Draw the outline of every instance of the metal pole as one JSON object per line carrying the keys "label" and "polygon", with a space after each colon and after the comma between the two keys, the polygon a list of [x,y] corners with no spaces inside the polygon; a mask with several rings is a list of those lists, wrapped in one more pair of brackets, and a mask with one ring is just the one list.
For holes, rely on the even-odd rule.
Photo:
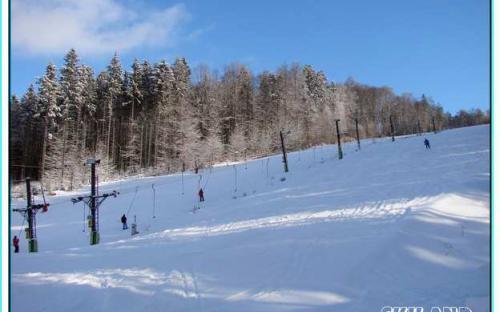
{"label": "metal pole", "polygon": [[237,169],[236,165],[233,165],[234,173],[234,192],[237,192]]}
{"label": "metal pole", "polygon": [[287,159],[286,150],[284,142],[284,139],[282,131],[280,131],[280,136],[282,148],[283,157],[284,167],[285,172],[288,172],[288,164]]}
{"label": "metal pole", "polygon": [[185,168],[185,164],[183,161],[182,166],[182,174],[181,178],[182,188],[182,195],[184,195],[184,174]]}
{"label": "metal pole", "polygon": [[356,134],[357,140],[358,150],[362,149],[361,148],[360,143],[359,133],[358,124],[358,120],[356,117],[355,120]]}
{"label": "metal pole", "polygon": [[90,206],[91,216],[91,245],[98,244],[99,240],[97,231],[96,216],[97,215],[96,208],[96,198],[95,200],[96,192],[96,185],[95,162],[91,163],[91,194],[89,206]]}
{"label": "metal pole", "polygon": [[32,205],[31,192],[30,179],[28,176],[26,179],[26,183],[27,201],[27,205],[28,221],[28,225],[30,232],[30,240],[32,237],[32,228],[33,224],[32,215]]}
{"label": "metal pole", "polygon": [[266,165],[266,182],[269,177],[269,160],[271,159],[267,158]]}
{"label": "metal pole", "polygon": [[156,218],[155,214],[156,206],[156,192],[154,183],[152,184],[153,196],[153,217],[151,218]]}
{"label": "metal pole", "polygon": [[34,217],[32,205],[32,199],[30,179],[28,176],[26,179],[27,202],[27,206],[28,236],[28,251],[31,252],[37,252],[36,243],[36,234],[34,230]]}
{"label": "metal pole", "polygon": [[392,115],[390,115],[390,123],[391,131],[392,139],[393,143],[395,141],[394,134],[394,128],[392,119]]}
{"label": "metal pole", "polygon": [[339,124],[340,119],[337,119],[335,120],[336,124],[337,137],[338,147],[338,158],[341,159],[343,158],[343,155],[341,145],[341,139],[339,129]]}

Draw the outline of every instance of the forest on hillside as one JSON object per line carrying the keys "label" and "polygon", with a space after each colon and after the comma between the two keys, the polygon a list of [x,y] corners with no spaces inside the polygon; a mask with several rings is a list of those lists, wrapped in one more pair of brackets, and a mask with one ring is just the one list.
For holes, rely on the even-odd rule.
{"label": "forest on hillside", "polygon": [[417,97],[406,93],[397,96],[390,87],[369,86],[350,79],[342,83],[334,83],[327,80],[324,73],[308,65],[293,64],[281,66],[274,72],[267,71],[254,75],[245,65],[234,63],[227,66],[221,74],[202,65],[192,69],[184,58],[177,58],[173,64],[162,61],[157,63],[135,60],[129,70],[124,69],[118,56],[114,55],[106,69],[96,75],[93,69],[81,63],[76,51],[72,49],[65,56],[63,65],[59,70],[52,64],[48,65],[43,76],[21,96],[12,95],[10,99],[10,176],[13,182],[28,176],[43,183],[47,189],[72,189],[88,182],[88,169],[83,165],[87,159],[93,157],[101,159],[100,181],[122,176],[163,174],[206,167],[220,161],[245,159],[275,153],[280,147],[279,131],[284,131],[288,150],[297,150],[320,144],[336,142],[335,120],[339,119],[343,140],[352,140],[355,136],[355,120],[359,121],[359,131],[361,138],[386,136],[392,134],[389,119],[393,121],[395,136],[443,129],[489,123],[489,113],[476,109],[451,115],[429,97],[424,95]]}

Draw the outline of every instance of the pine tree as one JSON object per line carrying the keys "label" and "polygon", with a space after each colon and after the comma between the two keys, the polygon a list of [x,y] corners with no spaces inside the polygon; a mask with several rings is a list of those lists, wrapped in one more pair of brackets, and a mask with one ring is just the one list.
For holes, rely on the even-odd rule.
{"label": "pine tree", "polygon": [[143,77],[142,79],[142,66],[135,58],[132,68],[132,73],[125,73],[124,86],[124,106],[128,108],[127,111],[128,117],[127,126],[127,130],[125,135],[125,139],[123,143],[124,149],[123,147],[122,157],[127,170],[133,173],[137,172],[140,168],[141,164],[141,154],[142,150],[141,143],[141,137],[140,128],[137,119],[137,115],[141,113],[141,107],[143,100],[143,94],[141,89]]}
{"label": "pine tree", "polygon": [[[327,93],[328,92],[325,75],[321,72],[316,72],[310,65],[306,65],[303,70],[306,84],[306,96],[303,109],[304,113],[303,119],[304,121],[305,141],[306,145],[310,145],[312,143],[319,143],[313,140],[314,137],[318,137],[322,133],[314,133],[313,125],[317,124],[319,116],[324,112],[329,98]],[[322,127],[319,129],[323,129],[326,127]]]}
{"label": "pine tree", "polygon": [[[108,67],[95,78],[91,67],[81,65],[75,50],[70,50],[65,56],[59,80],[55,65],[49,64],[45,73],[38,83],[38,92],[32,85],[21,98],[11,97],[11,153],[17,167],[13,171],[18,178],[28,175],[44,179],[48,187],[73,187],[85,182],[86,176],[81,165],[85,158],[91,156],[101,159],[101,179],[110,178],[119,173],[158,173],[181,170],[183,162],[187,167],[202,166],[233,157],[240,159],[247,156],[272,153],[279,149],[279,130],[286,132],[287,148],[293,150],[320,143],[332,143],[335,139],[335,119],[340,119],[341,131],[349,133],[352,139],[355,134],[354,119],[357,119],[361,137],[370,137],[390,134],[389,117],[393,120],[397,134],[415,133],[419,122],[424,130],[430,130],[434,121],[438,130],[444,127],[465,126],[489,121],[489,115],[479,110],[462,111],[454,116],[446,112],[428,96],[423,95],[416,100],[411,94],[396,95],[389,87],[375,87],[361,84],[351,79],[343,83],[329,83],[324,74],[308,65],[283,66],[272,72],[263,72],[255,78],[248,68],[239,64],[229,64],[220,78],[205,66],[199,66],[191,81],[191,70],[185,58],[177,58],[172,66],[164,61],[154,64],[134,60],[131,71],[125,73],[115,53]],[[39,166],[39,170],[21,171],[26,167]]]}
{"label": "pine tree", "polygon": [[[161,170],[168,170],[172,167],[172,162],[180,153],[180,108],[175,105],[174,94],[174,89],[175,77],[171,66],[163,60],[154,66],[153,85],[153,96],[155,105],[151,110],[151,114],[152,126],[149,130],[148,159],[147,164],[156,168],[159,166]],[[162,120],[161,124],[158,120]]]}
{"label": "pine tree", "polygon": [[177,58],[172,69],[174,74],[173,95],[173,103],[174,107],[177,107],[179,120],[178,120],[180,129],[179,134],[180,138],[179,155],[179,159],[176,160],[176,168],[181,168],[182,164],[193,165],[199,158],[199,136],[196,132],[196,124],[194,107],[190,101],[191,97],[191,82],[190,78],[191,74],[191,70],[184,58]]}
{"label": "pine tree", "polygon": [[64,58],[65,62],[61,70],[61,75],[60,82],[62,103],[61,107],[62,113],[62,154],[61,175],[60,179],[61,189],[66,183],[65,173],[69,172],[70,186],[71,190],[75,182],[75,172],[80,167],[82,151],[79,147],[81,147],[82,119],[82,110],[84,103],[83,91],[85,86],[85,81],[80,68],[78,57],[75,50],[71,49]]}
{"label": "pine tree", "polygon": [[[46,69],[45,75],[39,80],[39,100],[35,110],[34,118],[42,118],[43,121],[42,144],[40,179],[47,180],[51,184],[55,182],[53,175],[58,163],[60,160],[59,146],[55,142],[51,142],[51,138],[55,136],[59,130],[58,124],[62,116],[61,108],[59,104],[60,94],[60,87],[57,78],[57,71],[55,65],[49,64]],[[46,171],[50,173],[48,175]]]}
{"label": "pine tree", "polygon": [[11,177],[14,177],[14,179],[21,179],[24,175],[24,170],[23,163],[25,163],[23,152],[23,140],[26,136],[24,132],[25,132],[25,126],[26,119],[23,115],[23,108],[20,101],[16,95],[12,95],[10,99],[9,108],[10,106],[10,120],[11,130],[9,138],[9,148],[11,167]]}
{"label": "pine tree", "polygon": [[81,139],[81,149],[83,150],[87,149],[91,152],[95,152],[97,128],[96,123],[97,97],[97,85],[95,80],[93,70],[89,67],[84,65],[79,67],[79,75],[83,85],[82,94],[83,100],[83,104],[81,107],[82,124]]}
{"label": "pine tree", "polygon": [[217,92],[218,84],[216,78],[211,74],[206,66],[201,66],[196,69],[197,77],[194,77],[196,81],[192,87],[191,97],[192,109],[191,115],[194,123],[193,128],[193,141],[198,143],[194,146],[185,148],[188,150],[193,149],[192,154],[196,156],[190,158],[195,158],[199,163],[212,165],[215,161],[221,157],[223,151],[223,147],[217,134],[218,128],[218,116],[219,108],[217,98]]}
{"label": "pine tree", "polygon": [[120,108],[121,103],[120,102],[122,93],[123,77],[123,72],[118,55],[116,52],[107,68],[107,75],[104,77],[108,79],[105,84],[106,104],[106,112],[105,117],[107,125],[106,136],[106,155],[111,161],[111,163],[115,164],[116,158],[115,159],[116,154],[115,135],[116,126],[112,127],[115,123],[114,114],[115,110]]}

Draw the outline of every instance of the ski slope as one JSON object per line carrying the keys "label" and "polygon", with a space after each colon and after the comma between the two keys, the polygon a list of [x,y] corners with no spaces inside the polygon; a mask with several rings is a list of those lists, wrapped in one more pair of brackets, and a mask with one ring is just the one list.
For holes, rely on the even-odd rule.
{"label": "ski slope", "polygon": [[[37,215],[39,253],[29,254],[22,230],[23,220],[19,214],[12,213],[11,236],[21,234],[20,254],[11,254],[11,311],[365,311],[380,311],[383,306],[423,306],[427,311],[434,306],[467,306],[474,312],[489,311],[490,223],[490,126],[477,126],[417,136],[362,141],[362,150],[356,151],[356,143],[343,145],[345,159],[337,160],[337,146],[324,146],[289,154],[289,173],[284,173],[280,155],[241,163],[201,170],[199,176],[192,173],[133,179],[100,185],[99,192],[118,190],[119,197],[106,199],[100,209],[101,244],[90,247],[83,204],[71,204],[70,198],[78,194],[88,194],[88,189],[48,197],[49,212]],[[140,234],[133,237],[121,229],[120,216],[128,211],[129,227],[135,214]],[[196,212],[198,185],[204,186],[206,202]],[[11,208],[25,207],[24,201],[15,199]],[[425,150],[423,142],[425,136],[430,140],[432,150]]]}

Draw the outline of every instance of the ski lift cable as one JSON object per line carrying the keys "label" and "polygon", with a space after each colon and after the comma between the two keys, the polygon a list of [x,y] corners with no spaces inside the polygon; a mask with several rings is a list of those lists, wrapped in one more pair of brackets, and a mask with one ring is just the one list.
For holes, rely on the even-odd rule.
{"label": "ski lift cable", "polygon": [[44,206],[48,207],[47,206],[46,199],[44,193],[44,187],[41,181],[40,182],[41,189],[43,201],[44,202]]}
{"label": "ski lift cable", "polygon": [[[197,206],[197,202],[200,200],[195,196],[197,195],[193,195],[193,212],[196,211]],[[200,208],[200,206],[197,207]]]}
{"label": "ski lift cable", "polygon": [[156,194],[155,185],[153,182],[151,186],[152,187],[153,193],[153,219],[157,217],[155,215],[156,205]]}
{"label": "ski lift cable", "polygon": [[181,178],[182,190],[181,194],[184,195],[184,169],[181,173]]}
{"label": "ski lift cable", "polygon": [[[125,188],[121,189],[116,189],[123,195],[128,194],[133,192],[136,193],[145,189],[149,187],[149,185],[146,185],[142,186],[138,186]],[[51,203],[51,207],[68,204],[64,201],[58,201],[54,203]],[[167,181],[169,182],[159,184],[155,182],[155,186],[161,186],[165,185],[170,184],[173,182],[171,181]],[[44,204],[46,204],[46,199],[43,193]],[[97,194],[98,190],[96,190]]]}
{"label": "ski lift cable", "polygon": [[204,185],[203,189],[205,189],[207,186],[209,181],[212,174],[212,170],[210,167],[209,173]]}
{"label": "ski lift cable", "polygon": [[136,198],[138,191],[139,187],[137,186],[136,185],[134,196],[126,212],[127,217],[131,209],[132,208]]}
{"label": "ski lift cable", "polygon": [[[135,186],[130,187],[120,188],[116,188],[116,190],[120,192],[120,194],[124,195],[130,193],[135,192],[135,188],[138,187],[140,191],[141,190],[144,189],[149,188],[149,183],[145,183],[145,185],[139,186],[133,187]],[[170,184],[176,183],[176,181],[170,180],[166,180],[168,181],[160,182],[154,182],[155,186],[159,187]],[[212,173],[210,170],[210,174]]]}
{"label": "ski lift cable", "polygon": [[21,225],[21,227],[19,231],[17,236],[20,237],[21,233],[22,233],[23,229],[26,219],[26,211],[23,215],[23,221]]}
{"label": "ski lift cable", "polygon": [[253,193],[256,192],[256,181],[252,181],[252,179],[249,179],[245,177],[245,174],[242,174],[240,178],[240,180],[241,180],[251,188],[251,192]]}
{"label": "ski lift cable", "polygon": [[82,202],[83,210],[83,228],[82,232],[85,232],[86,226],[86,217],[85,208],[86,206],[84,202]]}
{"label": "ski lift cable", "polygon": [[[137,188],[140,190],[142,190],[150,187],[149,183],[145,183],[144,185],[138,186],[134,186],[123,188],[117,188],[121,195],[130,193],[135,192],[136,187]],[[168,180],[167,181],[158,183],[159,182],[154,182],[155,186],[160,187],[166,185],[175,183],[177,181]]]}
{"label": "ski lift cable", "polygon": [[233,165],[234,173],[234,191],[236,194],[237,190],[237,169],[236,165]]}

